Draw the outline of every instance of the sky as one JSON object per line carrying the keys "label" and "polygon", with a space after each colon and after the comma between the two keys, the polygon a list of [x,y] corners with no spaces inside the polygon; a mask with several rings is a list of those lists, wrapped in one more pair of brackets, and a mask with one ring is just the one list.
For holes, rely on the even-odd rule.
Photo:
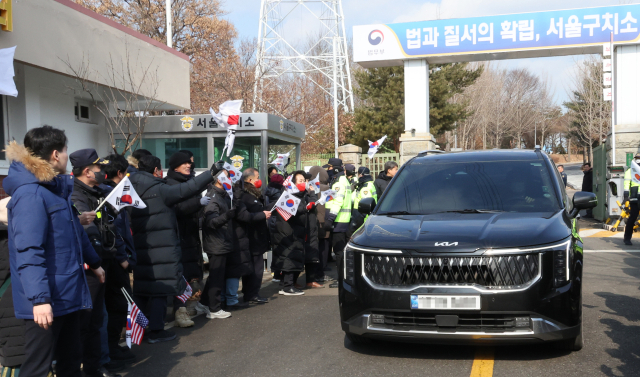
{"label": "sky", "polygon": [[[473,17],[578,8],[596,7],[640,2],[636,0],[451,0],[429,1],[407,0],[343,0],[343,6],[347,36],[351,39],[352,26],[381,23],[390,23],[455,18]],[[499,62],[500,66],[506,68],[527,68],[549,80],[554,91],[556,100],[560,104],[568,99],[567,91],[570,87],[574,64],[582,58],[579,56],[508,60]],[[241,37],[250,38],[257,38],[260,6],[260,0],[226,0],[224,7],[228,13],[227,17],[236,27]],[[293,35],[302,37],[308,32],[306,26],[311,24],[303,12],[299,12],[297,17],[289,19],[284,28]]]}

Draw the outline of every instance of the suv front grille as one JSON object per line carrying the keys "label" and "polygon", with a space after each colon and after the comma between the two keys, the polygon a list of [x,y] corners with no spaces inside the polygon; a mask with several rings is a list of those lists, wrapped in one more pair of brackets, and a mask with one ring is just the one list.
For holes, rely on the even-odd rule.
{"label": "suv front grille", "polygon": [[540,253],[509,255],[497,255],[473,257],[412,257],[377,255],[365,254],[363,258],[365,276],[372,284],[388,287],[408,287],[424,285],[478,285],[490,289],[513,288],[529,284],[538,277],[540,269]]}
{"label": "suv front grille", "polygon": [[[408,329],[419,330],[435,330],[454,329],[457,331],[485,331],[489,332],[494,331],[499,332],[529,329],[529,317],[520,315],[508,314],[482,314],[478,313],[468,314],[455,314],[458,320],[457,325],[453,327],[442,327],[437,324],[436,313],[404,312],[376,311],[371,314],[380,316],[384,316],[384,324],[394,326],[404,327]],[[525,319],[524,326],[515,319],[517,318],[521,321]]]}

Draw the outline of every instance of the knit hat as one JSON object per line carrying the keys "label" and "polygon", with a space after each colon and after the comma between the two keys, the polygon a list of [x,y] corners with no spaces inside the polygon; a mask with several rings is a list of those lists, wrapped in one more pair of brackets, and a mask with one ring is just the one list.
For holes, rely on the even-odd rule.
{"label": "knit hat", "polygon": [[284,181],[284,177],[280,174],[275,174],[270,177],[270,183],[278,184],[279,185],[283,185]]}
{"label": "knit hat", "polygon": [[358,168],[358,174],[361,175],[370,175],[370,169],[366,167],[362,166]]}
{"label": "knit hat", "polygon": [[169,166],[170,170],[174,170],[180,166],[185,163],[191,163],[191,161],[190,156],[184,153],[180,152],[176,152],[170,157],[169,162]]}

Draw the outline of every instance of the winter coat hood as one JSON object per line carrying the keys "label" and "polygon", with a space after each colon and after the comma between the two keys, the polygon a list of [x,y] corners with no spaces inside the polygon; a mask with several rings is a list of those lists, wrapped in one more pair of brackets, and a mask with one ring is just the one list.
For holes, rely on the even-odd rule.
{"label": "winter coat hood", "polygon": [[63,188],[58,186],[58,180],[54,181],[56,173],[51,164],[39,157],[33,155],[29,149],[12,141],[5,149],[7,158],[11,163],[8,176],[3,181],[3,187],[7,195],[12,196],[16,189],[23,185],[36,183],[45,186],[50,190],[55,192]]}
{"label": "winter coat hood", "polygon": [[329,181],[329,175],[326,169],[321,168],[323,167],[318,166],[314,166],[310,168],[309,173],[314,180],[319,173],[319,179],[321,184],[323,184],[328,185]]}
{"label": "winter coat hood", "polygon": [[137,169],[138,167],[139,161],[131,155],[127,157],[127,160],[129,164]]}

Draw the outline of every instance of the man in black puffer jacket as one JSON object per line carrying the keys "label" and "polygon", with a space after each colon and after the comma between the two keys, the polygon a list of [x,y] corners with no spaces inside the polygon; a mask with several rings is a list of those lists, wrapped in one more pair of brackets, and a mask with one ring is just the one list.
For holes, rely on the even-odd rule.
{"label": "man in black puffer jacket", "polygon": [[268,302],[268,300],[259,296],[259,292],[262,282],[264,270],[263,254],[270,249],[270,238],[266,220],[271,217],[271,212],[265,210],[265,203],[264,198],[260,190],[262,182],[259,178],[259,171],[253,168],[246,168],[242,175],[243,189],[238,191],[238,200],[243,203],[244,209],[238,213],[238,227],[243,229],[249,244],[249,248],[252,260],[252,273],[242,277],[244,301],[257,304],[263,304]]}
{"label": "man in black puffer jacket", "polygon": [[393,161],[387,161],[384,166],[384,169],[374,181],[374,185],[376,189],[377,196],[378,200],[382,195],[386,189],[388,185],[397,172],[398,170],[398,164]]}
{"label": "man in black puffer jacket", "polygon": [[166,313],[167,297],[181,295],[186,288],[181,261],[182,256],[176,216],[173,207],[202,191],[213,179],[212,174],[204,173],[179,185],[169,186],[162,178],[163,173],[160,160],[153,156],[143,156],[139,162],[139,172],[130,177],[131,182],[136,191],[147,207],[142,209],[134,208],[131,213],[135,247],[137,255],[137,265],[134,271],[134,280],[133,291],[135,296],[139,298],[141,309],[149,320],[149,332],[147,337],[150,344],[175,339],[175,333],[164,330],[164,318]]}
{"label": "man in black puffer jacket", "polygon": [[[209,202],[211,199],[198,193],[196,195],[174,206],[178,222],[178,226],[182,256],[183,274],[188,282],[199,281],[203,280],[203,263],[202,248],[200,239],[199,220],[201,211]],[[169,161],[169,169],[166,180],[168,185],[177,185],[186,182],[196,176],[191,174],[191,170],[192,162],[190,156],[185,153],[179,152],[175,152],[171,157]],[[176,313],[176,321],[180,327],[188,327],[193,326],[194,322],[190,319],[186,308],[186,304],[176,298],[174,301],[174,310]]]}

